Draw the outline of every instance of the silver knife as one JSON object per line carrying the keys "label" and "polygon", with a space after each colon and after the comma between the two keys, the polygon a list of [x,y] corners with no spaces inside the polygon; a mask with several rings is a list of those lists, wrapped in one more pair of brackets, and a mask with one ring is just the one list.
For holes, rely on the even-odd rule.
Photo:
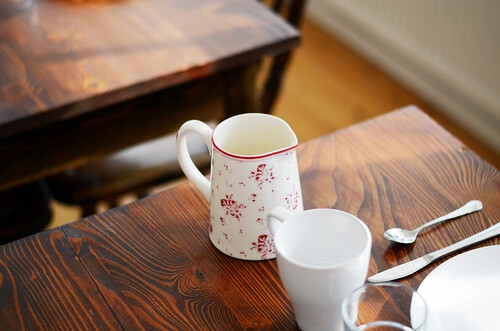
{"label": "silver knife", "polygon": [[490,238],[495,236],[500,235],[500,223],[498,223],[480,232],[449,246],[438,250],[406,263],[402,264],[379,273],[368,278],[368,281],[373,282],[382,282],[389,281],[405,277],[423,268],[435,260],[455,251]]}

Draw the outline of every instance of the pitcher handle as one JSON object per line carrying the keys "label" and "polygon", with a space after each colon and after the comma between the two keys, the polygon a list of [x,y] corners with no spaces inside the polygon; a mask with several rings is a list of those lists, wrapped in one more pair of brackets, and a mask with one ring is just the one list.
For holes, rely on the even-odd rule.
{"label": "pitcher handle", "polygon": [[208,202],[210,202],[211,192],[211,185],[209,180],[201,173],[192,160],[189,153],[187,145],[187,133],[194,133],[200,135],[203,139],[210,152],[210,156],[212,153],[212,139],[213,129],[205,123],[197,120],[191,120],[184,123],[180,128],[177,134],[176,147],[177,157],[182,170],[186,176],[197,188]]}
{"label": "pitcher handle", "polygon": [[274,236],[275,234],[281,226],[284,221],[294,215],[293,214],[290,210],[281,206],[277,206],[268,213],[267,218],[267,222],[268,228],[272,235]]}

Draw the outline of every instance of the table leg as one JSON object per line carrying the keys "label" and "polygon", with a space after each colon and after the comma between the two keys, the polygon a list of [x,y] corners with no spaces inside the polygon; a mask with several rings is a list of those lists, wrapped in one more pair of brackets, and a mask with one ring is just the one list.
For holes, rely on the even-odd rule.
{"label": "table leg", "polygon": [[260,99],[257,93],[257,80],[259,69],[261,65],[260,62],[245,66],[241,66],[226,72],[224,76],[225,92],[225,117],[227,118],[239,114],[260,111]]}

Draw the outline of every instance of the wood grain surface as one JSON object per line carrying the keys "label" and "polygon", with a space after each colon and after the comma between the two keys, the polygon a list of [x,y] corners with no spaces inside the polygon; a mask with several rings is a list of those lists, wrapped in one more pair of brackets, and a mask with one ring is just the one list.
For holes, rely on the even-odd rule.
{"label": "wood grain surface", "polygon": [[96,110],[96,111],[14,135],[0,139],[0,190],[9,188],[53,174],[71,167],[77,167],[121,149],[174,132],[186,121],[193,118],[200,118],[203,122],[224,117],[224,79],[221,74],[147,95]]}
{"label": "wood grain surface", "polygon": [[[208,330],[265,329],[279,330],[296,328],[292,307],[280,281],[275,260],[258,262],[241,261],[222,254],[211,244],[208,235],[209,205],[190,182],[130,204],[0,247],[0,319],[9,321],[10,325],[27,329],[47,327],[64,329],[72,323],[83,328],[164,329]],[[373,244],[368,276],[462,239],[500,221],[500,173],[444,130],[426,115],[414,107],[409,107],[302,144],[297,148],[305,208],[336,208],[355,214],[367,224],[373,236]],[[395,226],[410,228],[455,209],[471,199],[483,200],[483,210],[436,227],[422,234],[415,244],[408,246],[392,245],[382,236],[385,229]],[[443,259],[400,281],[417,289],[423,278]],[[500,243],[499,238],[493,238],[471,248]]]}
{"label": "wood grain surface", "polygon": [[[394,113],[390,113],[309,142],[300,146],[299,164],[305,209],[316,208],[336,208],[355,214],[368,225],[373,237],[372,260],[368,271],[371,275],[461,240],[500,221],[500,178],[498,170],[486,162],[415,107],[409,107]],[[472,199],[482,200],[483,210],[437,226],[420,234],[416,242],[411,245],[391,244],[382,236],[385,230],[392,227],[413,229],[426,222],[456,209]],[[439,260],[427,268],[401,281],[416,288],[426,275],[443,260]],[[500,243],[499,238],[494,238],[474,247]]]}
{"label": "wood grain surface", "polygon": [[32,330],[68,330],[77,328],[98,330],[107,329],[116,329],[120,326],[117,322],[112,311],[83,264],[80,260],[77,253],[72,250],[67,238],[61,229],[45,231],[43,235],[29,237],[0,247],[0,318],[3,330],[17,330],[21,329]]}
{"label": "wood grain surface", "polygon": [[72,167],[76,167],[124,148],[176,131],[183,122],[193,118],[204,120],[221,119],[221,113],[233,114],[254,111],[256,100],[250,83],[255,83],[255,65],[263,58],[291,50],[299,41],[298,31],[258,1],[241,0],[217,0],[206,2],[194,0],[50,0],[21,0],[17,1],[0,1],[0,152],[0,190],[9,189]]}
{"label": "wood grain surface", "polygon": [[0,47],[1,68],[3,73],[0,77],[0,121],[0,137],[56,122],[142,95],[184,83],[260,59],[263,55],[287,50],[298,41],[298,32],[256,1],[236,0],[220,0],[205,2],[194,0],[129,0],[125,1],[103,0],[99,1],[67,0],[22,0],[18,1],[2,1],[0,5],[0,26],[2,30],[2,43]]}

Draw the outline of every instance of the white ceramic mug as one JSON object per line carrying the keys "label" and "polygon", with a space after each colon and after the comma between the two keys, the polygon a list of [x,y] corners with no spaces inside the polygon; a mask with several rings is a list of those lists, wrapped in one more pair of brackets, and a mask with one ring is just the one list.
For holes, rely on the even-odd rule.
{"label": "white ceramic mug", "polygon": [[277,254],[277,261],[281,280],[291,299],[297,323],[302,330],[342,330],[341,304],[343,299],[353,290],[359,287],[364,283],[367,273],[369,263],[372,239],[368,227],[356,217],[348,213],[332,209],[314,209],[296,213],[292,213],[284,208],[278,207],[268,213],[268,225],[273,236]]}
{"label": "white ceramic mug", "polygon": [[[247,260],[264,260],[276,257],[273,241],[267,226],[266,218],[268,211],[277,206],[282,206],[290,210],[303,210],[303,204],[296,155],[297,138],[288,124],[283,120],[271,115],[256,113],[251,113],[234,116],[221,122],[214,130],[203,122],[194,120],[184,123],[179,130],[177,140],[177,153],[179,162],[185,174],[201,192],[210,204],[210,223],[209,236],[213,244],[221,251],[230,256]],[[212,155],[210,180],[203,176],[193,163],[187,149],[186,137],[187,133],[196,133],[203,138]]]}

